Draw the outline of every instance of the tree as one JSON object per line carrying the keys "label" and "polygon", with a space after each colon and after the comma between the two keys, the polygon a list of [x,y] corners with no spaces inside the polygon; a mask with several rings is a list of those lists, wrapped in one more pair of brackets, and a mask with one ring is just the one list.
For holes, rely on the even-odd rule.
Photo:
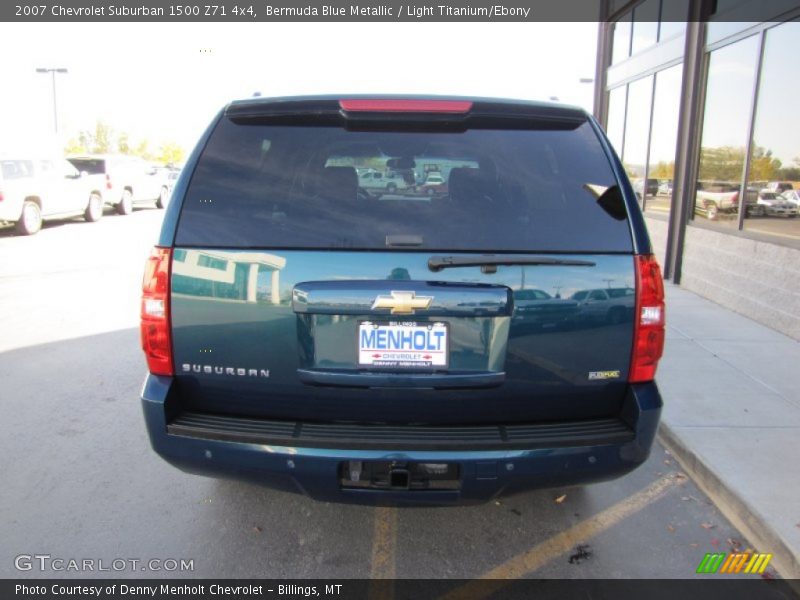
{"label": "tree", "polygon": [[158,162],[167,165],[176,165],[181,163],[185,155],[184,149],[176,143],[168,142],[161,145],[159,151],[157,158]]}
{"label": "tree", "polygon": [[754,146],[750,166],[749,179],[752,181],[767,181],[776,179],[781,166],[781,161],[772,157],[772,151],[759,146]]}
{"label": "tree", "polygon": [[651,167],[649,174],[650,178],[673,180],[674,176],[674,160],[668,163],[662,161]]}
{"label": "tree", "polygon": [[786,167],[782,168],[779,174],[778,178],[783,180],[794,181],[800,181],[800,156],[793,159],[794,166],[790,167]]}
{"label": "tree", "polygon": [[800,167],[785,167],[780,170],[776,179],[788,181],[800,181]]}
{"label": "tree", "polygon": [[66,155],[86,154],[90,152],[90,149],[93,145],[93,141],[92,134],[85,130],[83,130],[78,133],[77,139],[71,137],[67,142],[64,151]]}
{"label": "tree", "polygon": [[81,143],[81,141],[74,138],[70,138],[67,143],[64,149],[65,155],[73,155],[86,154],[88,151],[87,147]]}
{"label": "tree", "polygon": [[127,132],[123,132],[119,134],[117,141],[117,147],[119,152],[123,154],[131,154],[131,150],[129,142],[129,136]]}
{"label": "tree", "polygon": [[699,170],[699,179],[702,181],[740,181],[741,179],[745,153],[744,148],[738,147],[725,146],[716,148],[710,147],[702,147],[701,152]]}
{"label": "tree", "polygon": [[148,140],[144,139],[139,143],[133,151],[132,154],[140,157],[146,160],[152,160],[153,157],[149,150],[149,144]]}
{"label": "tree", "polygon": [[93,137],[93,143],[92,152],[98,154],[111,153],[117,148],[114,139],[114,130],[108,125],[102,121],[98,120],[95,129],[95,133]]}
{"label": "tree", "polygon": [[135,145],[131,140],[128,132],[122,131],[117,134],[113,128],[99,119],[95,125],[94,130],[81,130],[76,138],[70,138],[64,148],[65,154],[81,154],[94,153],[98,154],[117,153],[138,156],[149,161],[158,161],[164,164],[179,164],[184,160],[185,150],[175,142],[165,142],[160,145],[158,151],[154,152],[150,150],[150,141],[146,139],[138,139]]}

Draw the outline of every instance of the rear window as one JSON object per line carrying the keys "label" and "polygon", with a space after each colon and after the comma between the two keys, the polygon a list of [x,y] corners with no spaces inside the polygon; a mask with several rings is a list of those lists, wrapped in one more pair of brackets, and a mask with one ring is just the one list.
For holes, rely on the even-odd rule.
{"label": "rear window", "polygon": [[105,161],[102,159],[80,158],[69,158],[69,162],[73,164],[79,171],[84,171],[90,174],[105,174]]}
{"label": "rear window", "polygon": [[505,130],[473,129],[461,132],[352,131],[337,127],[284,126],[234,123],[224,117],[215,128],[196,166],[182,208],[175,244],[193,246],[294,248],[409,249],[464,251],[548,251],[631,252],[632,242],[627,220],[597,204],[596,191],[616,184],[610,164],[591,125],[587,121],[569,130]]}
{"label": "rear window", "polygon": [[4,179],[9,180],[33,176],[33,161],[21,160],[2,160],[0,163],[0,171]]}

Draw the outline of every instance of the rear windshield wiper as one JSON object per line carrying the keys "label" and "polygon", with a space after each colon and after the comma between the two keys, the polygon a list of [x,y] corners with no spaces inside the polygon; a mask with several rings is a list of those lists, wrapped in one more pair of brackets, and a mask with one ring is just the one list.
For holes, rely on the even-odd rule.
{"label": "rear windshield wiper", "polygon": [[478,266],[494,272],[498,266],[526,265],[533,266],[572,266],[593,267],[596,263],[592,261],[554,258],[538,256],[490,255],[482,256],[431,256],[428,261],[428,267],[432,272],[437,272],[447,268]]}

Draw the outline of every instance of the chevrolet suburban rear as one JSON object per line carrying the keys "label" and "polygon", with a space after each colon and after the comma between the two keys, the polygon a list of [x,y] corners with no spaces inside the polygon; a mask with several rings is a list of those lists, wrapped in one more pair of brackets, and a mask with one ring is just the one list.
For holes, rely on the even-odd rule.
{"label": "chevrolet suburban rear", "polygon": [[[200,140],[176,184],[159,240],[146,264],[141,313],[141,339],[149,371],[141,394],[145,421],[154,450],[173,465],[190,473],[243,479],[326,500],[379,504],[449,504],[478,502],[531,488],[585,483],[622,476],[649,456],[662,404],[654,378],[664,339],[663,285],[633,189],[599,125],[581,109],[540,103],[462,98],[303,97],[236,101],[223,108]],[[411,188],[377,195],[361,186],[358,174],[371,170],[419,182],[432,162],[440,166],[447,194],[430,194]],[[588,304],[568,300],[581,290],[632,289],[631,309],[588,316]]]}

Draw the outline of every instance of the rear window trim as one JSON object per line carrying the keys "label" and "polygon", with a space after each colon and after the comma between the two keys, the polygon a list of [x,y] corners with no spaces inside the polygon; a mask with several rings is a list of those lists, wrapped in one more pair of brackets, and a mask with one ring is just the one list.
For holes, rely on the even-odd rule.
{"label": "rear window trim", "polygon": [[538,250],[534,248],[522,250],[502,250],[486,249],[472,250],[442,248],[432,249],[408,248],[391,246],[383,248],[367,247],[333,247],[319,248],[303,246],[291,246],[271,244],[261,245],[235,245],[174,243],[173,247],[177,249],[198,250],[223,250],[232,251],[267,250],[301,252],[332,251],[339,252],[402,253],[426,255],[433,255],[445,253],[468,256],[492,254],[501,255],[520,255],[535,254],[551,256],[627,256],[637,254],[632,250]]}

